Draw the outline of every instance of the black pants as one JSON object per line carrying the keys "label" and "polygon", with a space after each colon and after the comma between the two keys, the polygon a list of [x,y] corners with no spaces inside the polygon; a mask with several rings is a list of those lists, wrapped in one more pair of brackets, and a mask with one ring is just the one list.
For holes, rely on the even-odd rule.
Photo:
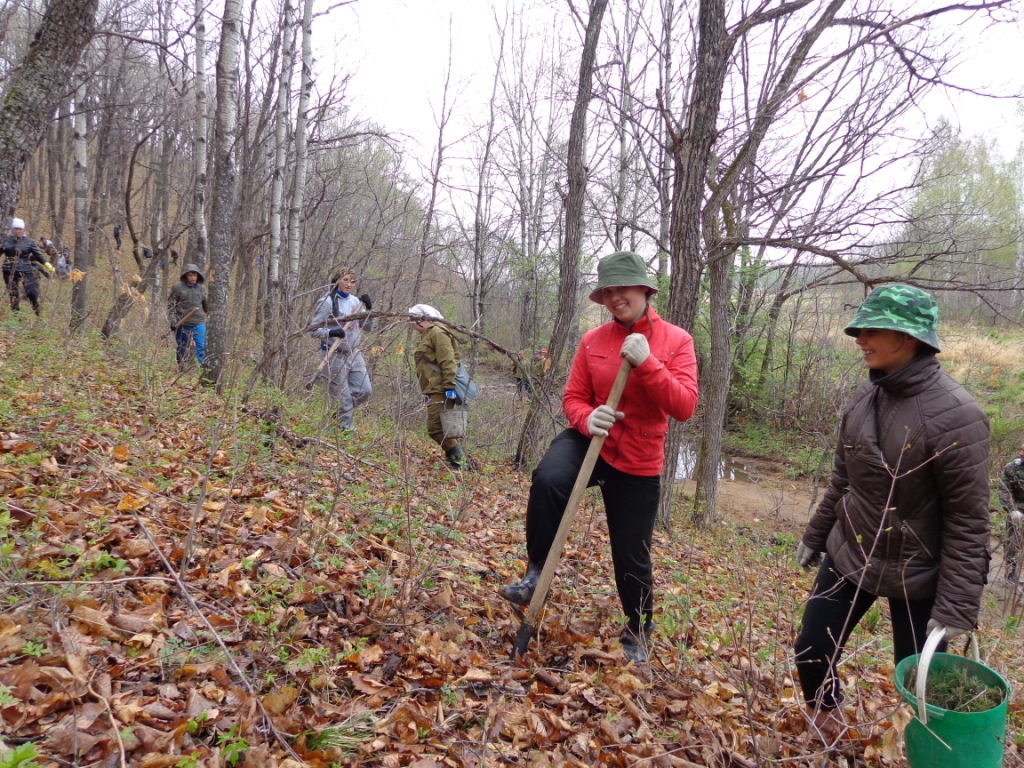
{"label": "black pants", "polygon": [[11,308],[16,311],[20,309],[20,284],[24,285],[25,292],[36,314],[40,315],[39,292],[39,284],[35,273],[31,266],[28,270],[20,269],[12,262],[5,262],[3,266],[3,276],[8,292]]}
{"label": "black pants", "polygon": [[[599,457],[587,486],[599,485],[604,499],[617,591],[631,631],[638,634],[642,626],[650,626],[653,610],[653,577],[651,559],[651,548],[660,492],[660,476],[635,476],[617,470]],[[591,440],[573,429],[567,429],[556,437],[533,473],[526,518],[527,551],[531,561],[538,564],[545,562]]]}
{"label": "black pants", "polygon": [[[840,656],[853,630],[878,597],[839,575],[834,569],[833,563],[827,555],[820,568],[803,616],[802,626],[795,644],[796,664],[804,700],[808,705],[827,710],[839,707],[843,698],[837,668]],[[922,651],[927,637],[927,627],[935,599],[917,600],[888,599],[893,632],[895,662]],[[937,650],[944,651],[947,645],[944,640]]]}

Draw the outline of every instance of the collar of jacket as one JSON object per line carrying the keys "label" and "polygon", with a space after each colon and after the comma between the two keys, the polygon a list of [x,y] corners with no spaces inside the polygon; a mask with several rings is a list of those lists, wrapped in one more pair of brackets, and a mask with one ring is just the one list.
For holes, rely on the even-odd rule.
{"label": "collar of jacket", "polygon": [[344,299],[349,297],[350,295],[351,294],[347,293],[344,292],[339,289],[335,289],[335,294],[339,296]]}
{"label": "collar of jacket", "polygon": [[624,330],[626,334],[641,333],[649,338],[653,332],[654,325],[654,321],[660,319],[657,313],[653,307],[648,304],[642,316],[634,322],[632,326],[628,326],[616,319],[611,320],[615,326]]}
{"label": "collar of jacket", "polygon": [[896,397],[907,397],[916,395],[928,386],[935,376],[940,375],[941,367],[934,354],[929,353],[919,356],[900,369],[889,374],[876,370],[870,370],[869,379],[875,386]]}

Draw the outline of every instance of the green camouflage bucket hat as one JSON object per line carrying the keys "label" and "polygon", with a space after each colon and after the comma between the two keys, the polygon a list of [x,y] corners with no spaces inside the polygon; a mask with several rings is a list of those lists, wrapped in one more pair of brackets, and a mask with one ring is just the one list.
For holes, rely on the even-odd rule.
{"label": "green camouflage bucket hat", "polygon": [[598,281],[596,289],[589,294],[590,301],[600,304],[604,304],[601,296],[603,289],[612,286],[643,286],[650,289],[649,296],[658,292],[657,286],[653,279],[648,274],[646,264],[638,254],[626,251],[620,251],[612,254],[600,260],[598,267]]}
{"label": "green camouflage bucket hat", "polygon": [[939,316],[937,303],[930,294],[916,287],[900,284],[893,284],[876,287],[859,307],[853,320],[845,329],[845,334],[856,337],[861,329],[886,329],[906,333],[932,348],[936,353],[941,351],[937,332]]}

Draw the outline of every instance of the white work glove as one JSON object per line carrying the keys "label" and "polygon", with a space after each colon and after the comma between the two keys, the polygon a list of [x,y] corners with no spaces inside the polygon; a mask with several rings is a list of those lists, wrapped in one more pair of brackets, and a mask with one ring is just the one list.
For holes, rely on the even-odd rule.
{"label": "white work glove", "polygon": [[808,547],[802,541],[798,544],[797,553],[798,564],[806,571],[808,571],[820,562],[820,554]]}
{"label": "white work glove", "polygon": [[650,351],[649,344],[645,336],[639,333],[633,333],[626,337],[621,348],[620,356],[625,358],[635,367],[639,366],[650,356]]}
{"label": "white work glove", "polygon": [[587,423],[588,432],[593,436],[606,437],[609,433],[610,428],[614,425],[615,421],[624,417],[624,413],[620,411],[614,411],[610,406],[603,404],[594,409],[588,418]]}
{"label": "white work glove", "polygon": [[1011,524],[1015,527],[1020,527],[1024,521],[1024,513],[1018,510],[1013,510],[1008,513]]}
{"label": "white work glove", "polygon": [[927,634],[930,635],[935,630],[941,629],[945,630],[945,634],[944,638],[948,643],[958,637],[968,634],[972,630],[953,627],[945,625],[933,618],[928,620],[927,629]]}

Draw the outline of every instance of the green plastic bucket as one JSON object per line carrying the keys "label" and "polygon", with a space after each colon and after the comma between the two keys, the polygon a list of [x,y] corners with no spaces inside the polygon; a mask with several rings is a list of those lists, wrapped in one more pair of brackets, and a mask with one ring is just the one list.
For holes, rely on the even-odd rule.
{"label": "green plastic bucket", "polygon": [[[904,659],[897,666],[894,674],[896,688],[903,699],[917,711],[918,716],[909,722],[904,733],[907,759],[911,768],[1002,768],[1010,686],[1002,676],[976,659],[933,651],[944,634],[933,632],[926,643],[924,652]],[[1004,695],[1001,703],[995,708],[979,712],[957,712],[929,704],[922,708],[920,702],[927,699],[925,689],[930,672],[961,669],[987,686],[1000,688]],[[907,689],[904,678],[917,667],[916,690]],[[974,638],[974,652],[977,657],[977,642]]]}

